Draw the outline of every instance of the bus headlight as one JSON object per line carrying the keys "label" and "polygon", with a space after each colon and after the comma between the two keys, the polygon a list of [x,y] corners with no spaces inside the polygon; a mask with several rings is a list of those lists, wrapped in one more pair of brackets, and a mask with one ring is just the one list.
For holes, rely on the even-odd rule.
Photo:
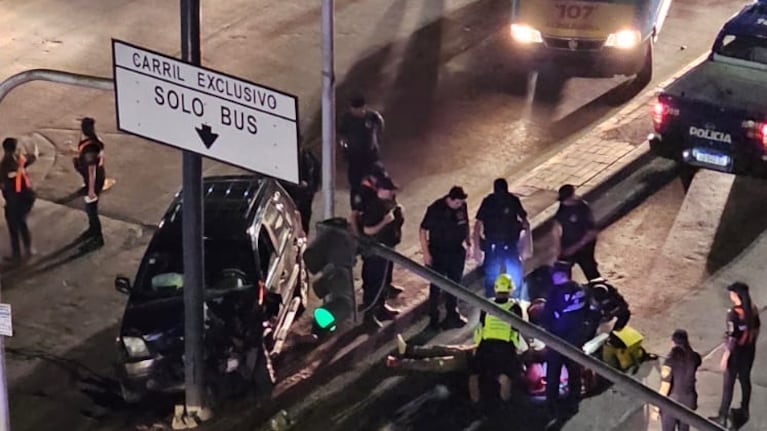
{"label": "bus headlight", "polygon": [[542,43],[543,41],[541,32],[527,25],[523,24],[511,24],[511,34],[513,39],[517,42],[526,44],[535,43]]}
{"label": "bus headlight", "polygon": [[618,48],[619,49],[631,49],[639,45],[641,41],[641,35],[639,31],[635,30],[627,29],[609,35],[605,44],[605,46]]}

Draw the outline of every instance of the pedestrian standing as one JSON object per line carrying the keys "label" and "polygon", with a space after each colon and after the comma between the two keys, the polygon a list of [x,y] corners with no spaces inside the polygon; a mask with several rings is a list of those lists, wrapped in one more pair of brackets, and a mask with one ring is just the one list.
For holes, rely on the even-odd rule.
{"label": "pedestrian standing", "polygon": [[352,192],[351,199],[351,211],[349,219],[351,228],[353,233],[358,236],[362,234],[361,216],[365,208],[369,203],[377,198],[378,182],[384,178],[390,178],[388,173],[380,161],[373,164],[371,172],[363,176],[358,187]]}
{"label": "pedestrian standing", "polygon": [[727,287],[733,307],[727,312],[725,347],[720,363],[720,369],[724,372],[723,379],[723,392],[718,415],[708,418],[726,427],[728,419],[733,396],[735,380],[740,381],[741,391],[741,408],[733,410],[734,415],[747,422],[749,416],[749,407],[752,390],[750,376],[755,356],[755,349],[760,327],[759,309],[752,302],[747,284],[740,282],[735,282]]}
{"label": "pedestrian standing", "polygon": [[[677,329],[672,336],[672,348],[661,369],[661,385],[659,389],[659,393],[693,410],[697,409],[696,373],[702,362],[701,356],[690,347],[687,330]],[[656,418],[660,415],[662,427],[662,431],[689,431],[689,425],[682,422],[669,413],[663,413],[656,407],[653,414]]]}
{"label": "pedestrian standing", "polygon": [[507,273],[511,276],[517,288],[514,293],[514,299],[529,299],[524,283],[523,267],[518,246],[522,231],[530,228],[526,213],[518,197],[508,191],[508,183],[504,178],[499,178],[494,181],[494,192],[484,198],[477,213],[474,231],[474,253],[477,260],[481,259],[480,249],[484,254],[483,267],[485,275],[485,297],[494,297],[494,280],[502,273]]}
{"label": "pedestrian standing", "polygon": [[300,152],[299,165],[299,184],[292,184],[285,182],[281,183],[293,200],[300,214],[302,227],[306,235],[309,234],[312,212],[312,207],[315,196],[319,189],[321,181],[321,166],[320,162],[314,154],[307,148],[302,148]]}
{"label": "pedestrian standing", "polygon": [[555,215],[555,219],[561,227],[561,249],[559,259],[568,262],[579,265],[588,280],[593,280],[601,277],[595,257],[595,251],[598,231],[595,224],[593,213],[587,202],[577,195],[574,185],[566,184],[559,189],[558,193],[559,207]]}
{"label": "pedestrian standing", "polygon": [[97,249],[104,245],[102,227],[98,212],[99,199],[103,190],[106,176],[103,156],[104,144],[95,133],[95,122],[93,118],[86,117],[81,120],[81,129],[83,138],[78,145],[78,154],[74,161],[76,168],[82,177],[86,185],[85,210],[88,217],[89,228],[79,236],[84,242],[81,247],[81,251],[89,251]]}
{"label": "pedestrian standing", "polygon": [[[466,200],[468,196],[461,186],[453,186],[448,194],[433,202],[427,209],[420,226],[419,238],[425,265],[460,285],[463,275],[467,251],[471,250],[470,233]],[[463,327],[466,323],[466,319],[458,311],[456,297],[446,292],[442,292],[436,285],[431,284],[429,288],[429,311],[430,321],[429,325],[433,330],[442,327],[446,329]],[[439,302],[441,293],[444,297],[446,313],[445,320],[440,323],[439,318]]]}
{"label": "pedestrian standing", "polygon": [[374,163],[380,161],[380,145],[385,126],[384,118],[379,112],[368,107],[363,95],[354,95],[349,102],[349,110],[341,117],[337,131],[340,145],[343,149],[347,165],[347,176],[349,184],[351,205],[354,209],[354,199],[364,177],[371,172]]}
{"label": "pedestrian standing", "polygon": [[[33,154],[23,154],[19,151],[17,139],[10,137],[3,140],[3,148],[4,154],[0,164],[0,185],[5,203],[5,216],[8,228],[11,245],[11,255],[4,258],[12,264],[17,264],[34,254],[31,243],[31,237],[27,222],[27,217],[30,212],[35,200],[35,195],[26,168],[38,158],[40,152],[36,146]],[[23,254],[21,248],[22,243],[24,248]]]}
{"label": "pedestrian standing", "polygon": [[[571,268],[569,264],[564,262],[556,262],[552,268],[552,279],[553,285],[547,296],[544,311],[543,321],[544,326],[548,331],[579,348],[586,342],[585,333],[588,307],[587,302],[587,296],[583,288],[577,283],[571,280],[570,273]],[[580,365],[552,349],[547,349],[546,359],[547,365],[547,382],[560,382],[561,368],[565,366],[568,373],[568,397],[565,407],[576,409],[580,400],[582,387],[581,375],[582,371]],[[559,384],[547,384],[546,393],[547,402],[551,419],[547,427],[553,426],[563,419],[559,396]]]}
{"label": "pedestrian standing", "polygon": [[[386,246],[393,248],[401,242],[402,227],[404,223],[403,208],[396,202],[394,192],[397,188],[390,178],[386,177],[381,179],[377,185],[377,197],[369,201],[362,213],[361,218],[364,234],[369,237]],[[389,287],[392,281],[393,267],[389,261],[379,256],[370,255],[363,258],[362,278],[363,284],[363,305],[366,323],[381,327],[381,321],[392,320],[399,314],[398,310],[388,307],[385,302],[389,295]]]}

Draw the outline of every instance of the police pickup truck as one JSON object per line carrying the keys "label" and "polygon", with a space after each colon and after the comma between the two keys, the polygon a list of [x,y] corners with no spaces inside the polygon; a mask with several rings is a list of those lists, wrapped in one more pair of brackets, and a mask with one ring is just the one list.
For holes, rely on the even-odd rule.
{"label": "police pickup truck", "polygon": [[577,76],[592,77],[612,77],[616,75],[636,75],[636,82],[643,87],[651,81],[653,70],[653,50],[655,41],[662,27],[672,0],[512,0],[511,32],[515,61],[520,62],[529,70],[566,69]]}
{"label": "police pickup truck", "polygon": [[653,108],[652,118],[655,131],[649,138],[651,148],[656,154],[681,161],[689,165],[725,172],[761,177],[767,176],[767,1],[762,0],[746,6],[726,23],[718,35],[708,58],[661,91]]}

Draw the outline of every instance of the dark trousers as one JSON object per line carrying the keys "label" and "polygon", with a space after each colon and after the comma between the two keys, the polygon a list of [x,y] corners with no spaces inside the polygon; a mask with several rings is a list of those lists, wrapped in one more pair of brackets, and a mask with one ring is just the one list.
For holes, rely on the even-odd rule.
{"label": "dark trousers", "polygon": [[380,310],[388,296],[389,286],[392,280],[393,266],[390,262],[383,258],[376,256],[368,256],[363,259],[362,273],[363,305],[364,308],[370,308],[369,313],[374,313]]}
{"label": "dark trousers", "polygon": [[596,240],[585,245],[575,253],[573,255],[566,257],[562,257],[559,259],[574,264],[578,264],[589,281],[601,277],[595,257]]}
{"label": "dark trousers", "polygon": [[17,258],[21,256],[20,242],[23,242],[25,249],[29,252],[31,245],[31,238],[29,229],[26,220],[28,213],[15,205],[10,205],[6,202],[5,212],[5,216],[8,227],[11,244],[12,257]]}
{"label": "dark trousers", "polygon": [[547,369],[546,379],[547,383],[546,388],[546,398],[550,409],[557,415],[559,411],[559,397],[561,370],[563,364],[566,368],[568,373],[568,386],[569,390],[568,399],[568,403],[575,404],[580,400],[582,384],[582,380],[581,376],[582,370],[580,365],[549,348],[546,355]]}
{"label": "dark trousers", "polygon": [[[661,421],[662,431],[688,431],[691,427],[687,424],[682,422],[673,416],[662,411],[661,412]],[[697,406],[697,402],[694,395],[690,395],[686,397],[672,396],[670,397],[689,408],[695,410]]]}
{"label": "dark trousers", "polygon": [[485,277],[484,288],[485,286],[485,297],[490,298],[495,296],[494,287],[495,281],[498,276],[503,273],[507,274],[512,278],[515,288],[511,296],[514,299],[530,300],[524,281],[524,275],[523,266],[519,256],[516,244],[488,243],[483,250],[485,254],[483,262],[483,269]]}
{"label": "dark trousers", "polygon": [[[460,283],[462,279],[465,262],[465,251],[462,246],[457,249],[450,251],[435,250],[430,252],[432,256],[432,263],[431,268],[456,283]],[[429,315],[432,320],[439,320],[439,305],[440,295],[444,295],[445,301],[446,317],[458,316],[457,303],[457,299],[452,295],[446,292],[442,292],[436,285],[432,284],[430,286],[428,302],[429,308]]]}
{"label": "dark trousers", "polygon": [[98,205],[99,201],[97,200],[90,203],[85,203],[85,210],[88,218],[89,226],[87,231],[87,235],[91,237],[100,238],[102,237],[102,228],[98,212]]}
{"label": "dark trousers", "polygon": [[301,221],[302,227],[308,237],[309,232],[312,213],[312,204],[311,200],[308,202],[301,202],[298,206],[298,210],[300,214]]}
{"label": "dark trousers", "polygon": [[751,371],[755,357],[755,345],[748,347],[740,347],[739,350],[733,352],[729,358],[723,378],[723,392],[719,412],[719,417],[727,417],[732,401],[735,381],[736,379],[740,382],[742,398],[741,405],[741,410],[748,414],[752,387],[750,379]]}

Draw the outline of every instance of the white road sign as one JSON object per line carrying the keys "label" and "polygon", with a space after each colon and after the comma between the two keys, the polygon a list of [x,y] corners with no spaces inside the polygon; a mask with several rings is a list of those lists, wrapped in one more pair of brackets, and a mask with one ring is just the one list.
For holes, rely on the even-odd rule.
{"label": "white road sign", "polygon": [[295,96],[236,78],[113,39],[113,65],[118,123],[119,130],[187,150],[259,173],[295,183],[299,182],[298,165],[298,104]]}
{"label": "white road sign", "polygon": [[4,304],[0,303],[0,336],[13,336],[11,304]]}

